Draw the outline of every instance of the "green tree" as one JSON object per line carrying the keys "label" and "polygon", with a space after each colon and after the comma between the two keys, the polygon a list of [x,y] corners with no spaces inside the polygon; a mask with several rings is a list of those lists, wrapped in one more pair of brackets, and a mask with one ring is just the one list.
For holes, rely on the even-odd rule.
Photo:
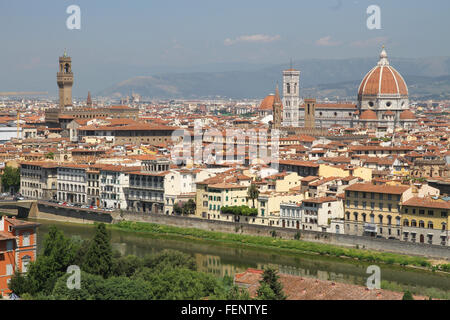
{"label": "green tree", "polygon": [[257,298],[260,300],[279,300],[274,292],[267,283],[262,283],[258,289],[257,294]]}
{"label": "green tree", "polygon": [[34,295],[39,292],[45,295],[51,293],[58,278],[62,276],[66,271],[68,266],[74,263],[74,258],[79,247],[76,243],[65,237],[63,233],[54,226],[51,226],[48,233],[45,237],[43,245],[42,254],[37,257],[36,261],[30,263],[26,276],[16,273],[12,278],[9,286],[12,291],[20,296],[24,293],[28,293]]}
{"label": "green tree", "polygon": [[403,296],[402,300],[414,300],[412,293],[409,291],[405,291]]}
{"label": "green tree", "polygon": [[1,182],[4,190],[9,192],[12,188],[13,192],[18,192],[20,187],[20,169],[18,168],[13,168],[9,166],[6,166],[3,173],[1,177]]}
{"label": "green tree", "polygon": [[157,300],[193,300],[200,299],[214,295],[216,288],[220,285],[215,277],[209,274],[199,272],[184,268],[172,268],[167,268],[155,270],[148,268],[144,268],[138,271],[131,279],[141,279],[147,282],[151,283],[151,298]]}
{"label": "green tree", "polygon": [[106,278],[111,275],[112,267],[112,260],[113,254],[112,249],[110,243],[110,235],[106,229],[105,223],[101,223],[97,225],[95,234],[93,239],[91,240],[85,256],[81,267],[83,271],[93,274],[102,276]]}
{"label": "green tree", "polygon": [[196,209],[196,203],[191,199],[190,199],[185,203],[183,205],[183,214],[187,214],[188,215],[190,214],[194,214]]}
{"label": "green tree", "polygon": [[52,152],[48,152],[50,153],[46,153],[45,156],[46,159],[54,159],[54,153]]}
{"label": "green tree", "polygon": [[164,250],[156,255],[146,256],[143,263],[145,267],[156,270],[162,270],[168,268],[184,268],[196,271],[196,264],[195,259],[191,255],[183,253],[178,251],[172,250]]}
{"label": "green tree", "polygon": [[114,258],[113,261],[112,275],[117,276],[125,276],[129,277],[133,275],[137,269],[144,267],[143,266],[143,260],[133,255],[129,255],[124,257]]}
{"label": "green tree", "polygon": [[52,292],[53,297],[58,300],[95,300],[100,298],[105,289],[105,281],[102,276],[97,275],[93,275],[82,271],[80,275],[80,289],[69,289],[67,286],[67,280],[71,275],[66,273],[58,279],[56,283]]}
{"label": "green tree", "polygon": [[287,298],[283,291],[283,286],[279,280],[279,276],[274,268],[268,266],[264,271],[262,277],[260,281],[260,286],[257,292],[258,299],[271,300],[284,300]]}
{"label": "green tree", "polygon": [[252,198],[252,207],[255,208],[255,199],[257,199],[259,195],[259,190],[255,183],[254,185],[252,182],[248,190],[248,196],[251,200]]}
{"label": "green tree", "polygon": [[182,213],[182,207],[180,207],[180,206],[177,202],[175,205],[174,203],[173,212],[177,215],[181,215]]}

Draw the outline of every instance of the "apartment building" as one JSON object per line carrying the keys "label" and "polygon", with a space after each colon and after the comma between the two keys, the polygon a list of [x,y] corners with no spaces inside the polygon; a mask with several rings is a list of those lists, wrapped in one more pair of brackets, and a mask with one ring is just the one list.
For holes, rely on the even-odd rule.
{"label": "apartment building", "polygon": [[94,167],[92,166],[88,168],[86,172],[87,176],[87,204],[95,206],[100,206],[100,167]]}
{"label": "apartment building", "polygon": [[364,235],[377,236],[387,238],[400,239],[401,235],[401,205],[402,197],[406,191],[410,189],[410,186],[375,185],[371,183],[356,183],[345,188],[345,198],[344,203],[345,213],[344,217],[345,221],[345,233],[359,236]]}
{"label": "apartment building", "polygon": [[49,200],[56,199],[57,187],[57,169],[58,165],[53,162],[38,161],[34,162],[24,162],[20,163],[20,193],[28,198],[34,199]]}
{"label": "apartment building", "polygon": [[225,171],[222,169],[210,169],[188,168],[184,168],[182,169],[172,169],[165,175],[164,180],[165,214],[173,214],[173,209],[174,205],[180,202],[184,202],[190,199],[195,200],[196,187],[197,183],[212,177],[216,176],[216,172]]}
{"label": "apartment building", "polygon": [[402,215],[401,219],[402,229],[402,241],[423,243],[439,245],[450,245],[449,237],[450,239],[449,226],[450,220],[449,216],[450,210],[450,202],[436,197],[421,197],[415,196],[402,203]]}
{"label": "apartment building", "polygon": [[4,296],[11,293],[8,287],[11,278],[17,270],[23,273],[27,272],[29,263],[36,259],[37,235],[36,230],[39,225],[38,223],[24,221],[13,218],[8,218],[4,216],[0,218],[0,296]]}
{"label": "apartment building", "polygon": [[151,159],[142,161],[140,170],[134,170],[129,173],[129,185],[126,191],[127,205],[129,210],[146,213],[157,213],[161,214],[165,213],[164,208],[165,200],[164,196],[165,192],[165,180],[170,168],[170,160],[164,159]]}
{"label": "apartment building", "polygon": [[266,191],[259,194],[258,200],[257,204],[258,214],[256,218],[253,222],[258,224],[272,226],[283,226],[283,221],[281,216],[282,212],[282,206],[284,205],[289,206],[300,202],[304,199],[304,195],[295,191],[287,192]]}
{"label": "apartment building", "polygon": [[127,201],[126,192],[130,184],[130,173],[139,169],[140,167],[116,165],[104,165],[100,167],[100,181],[99,185],[100,191],[100,206],[104,208],[115,209],[127,209],[129,202]]}
{"label": "apartment building", "polygon": [[58,189],[57,196],[57,200],[60,201],[82,205],[87,203],[87,172],[86,172],[89,167],[88,165],[80,164],[60,164],[57,169],[57,183]]}
{"label": "apartment building", "polygon": [[316,197],[302,200],[301,202],[280,203],[280,214],[281,226],[284,228],[315,231],[339,233],[343,233],[343,230],[339,230],[340,226],[331,222],[336,220],[343,219],[344,213],[342,200],[335,197]]}
{"label": "apartment building", "polygon": [[226,172],[224,173],[197,183],[196,198],[196,216],[208,219],[225,220],[230,221],[234,219],[229,215],[221,215],[220,208],[224,206],[235,206],[248,205],[248,186],[237,183],[235,178],[233,182],[229,182],[224,178],[229,177]]}

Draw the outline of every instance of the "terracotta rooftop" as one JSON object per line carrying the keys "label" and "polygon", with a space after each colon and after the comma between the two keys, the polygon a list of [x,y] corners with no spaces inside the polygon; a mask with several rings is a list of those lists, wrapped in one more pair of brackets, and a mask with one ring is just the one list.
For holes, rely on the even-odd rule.
{"label": "terracotta rooftop", "polygon": [[410,188],[410,186],[402,186],[380,185],[375,185],[371,183],[356,183],[354,184],[349,186],[344,190],[347,191],[370,192],[376,193],[391,194],[396,194],[400,195],[404,192]]}
{"label": "terracotta rooftop", "polygon": [[[402,300],[403,296],[403,292],[397,292],[381,289],[373,289],[371,290],[366,287],[358,285],[316,279],[290,275],[279,273],[280,281],[283,286],[283,291],[287,296],[287,300]],[[248,269],[243,273],[235,275],[235,283],[236,285],[248,288],[251,297],[256,297],[256,293],[262,276],[262,270]],[[428,298],[421,296],[413,296],[415,300],[424,300]]]}

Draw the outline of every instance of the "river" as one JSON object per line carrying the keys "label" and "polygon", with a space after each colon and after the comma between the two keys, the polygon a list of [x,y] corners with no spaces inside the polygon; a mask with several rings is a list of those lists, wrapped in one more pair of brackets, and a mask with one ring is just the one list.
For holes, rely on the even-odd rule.
{"label": "river", "polygon": [[[213,274],[219,277],[226,275],[232,276],[249,268],[256,268],[260,269],[267,265],[275,266],[282,273],[355,284],[365,285],[369,275],[365,271],[370,264],[358,261],[347,259],[308,254],[290,254],[280,253],[274,250],[258,249],[246,247],[232,247],[204,241],[199,241],[161,238],[156,235],[117,230],[112,229],[111,233],[112,247],[125,255],[133,254],[140,257],[166,249],[175,249],[193,255],[196,259],[199,270]],[[382,288],[397,290],[411,290],[417,294],[450,299],[450,275],[396,266],[380,264]],[[38,229],[38,252],[42,247],[44,236],[48,232],[50,225],[55,225],[69,237],[79,237],[83,239],[92,239],[95,226],[43,220],[38,220],[41,225]]]}

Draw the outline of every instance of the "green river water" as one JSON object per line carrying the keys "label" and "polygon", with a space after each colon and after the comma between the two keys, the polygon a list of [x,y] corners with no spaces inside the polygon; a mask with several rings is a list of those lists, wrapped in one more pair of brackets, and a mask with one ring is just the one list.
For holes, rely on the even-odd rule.
{"label": "green river water", "polygon": [[[199,270],[213,274],[219,277],[226,275],[232,276],[249,268],[256,268],[260,269],[267,265],[275,266],[283,273],[353,284],[365,285],[369,275],[365,272],[370,263],[366,263],[347,259],[306,254],[290,254],[280,253],[275,250],[260,249],[245,247],[232,247],[204,241],[199,241],[161,238],[156,235],[117,230],[111,229],[112,247],[125,255],[131,255],[142,256],[166,249],[175,249],[193,255],[196,259]],[[446,274],[396,266],[379,264],[381,271],[382,288],[400,291],[408,289],[414,293],[433,297],[450,299],[450,276]],[[38,253],[41,248],[44,237],[51,225],[55,225],[69,237],[80,237],[84,239],[92,239],[94,232],[94,226],[42,220],[38,220],[41,225],[38,229]]]}

